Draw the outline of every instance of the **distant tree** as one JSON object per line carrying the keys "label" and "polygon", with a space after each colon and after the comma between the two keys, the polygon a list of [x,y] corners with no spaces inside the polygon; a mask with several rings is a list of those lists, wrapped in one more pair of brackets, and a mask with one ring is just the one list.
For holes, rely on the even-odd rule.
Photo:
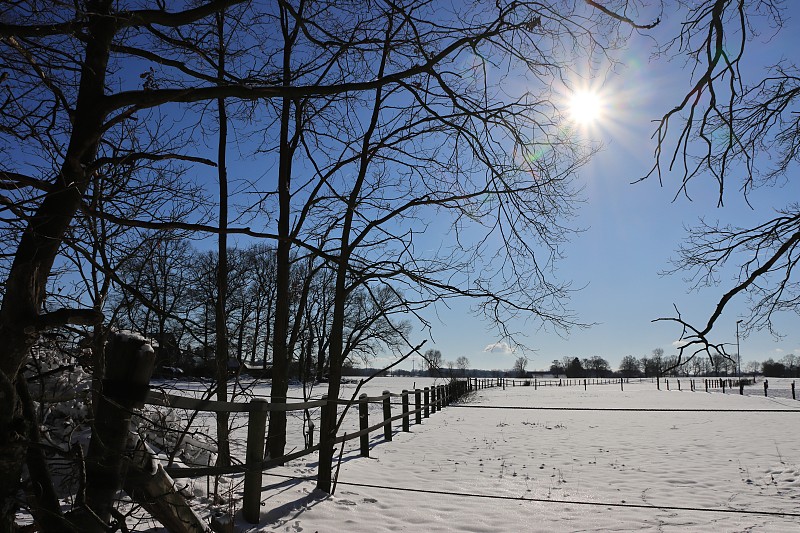
{"label": "distant tree", "polygon": [[685,367],[687,362],[680,360],[676,354],[671,356],[666,356],[663,360],[664,375],[673,376],[678,376],[682,374],[680,373],[686,374],[687,370]]}
{"label": "distant tree", "polygon": [[742,368],[744,373],[751,374],[755,374],[761,372],[762,368],[762,364],[758,361],[748,361]]}
{"label": "distant tree", "polygon": [[570,362],[565,369],[565,373],[568,378],[580,377],[584,375],[585,372],[580,359],[578,357],[574,357]]}
{"label": "distant tree", "polygon": [[515,376],[520,377],[526,377],[526,368],[529,361],[527,357],[521,356],[516,359],[512,371]]}
{"label": "distant tree", "polygon": [[653,349],[652,354],[653,358],[661,360],[662,359],[664,355],[664,351],[661,347]]}
{"label": "distant tree", "polygon": [[459,370],[459,374],[463,377],[465,376],[470,364],[470,362],[468,358],[464,356],[459,356],[456,361],[456,366]]}
{"label": "distant tree", "polygon": [[441,375],[441,367],[443,363],[442,353],[438,350],[433,349],[429,349],[424,353],[423,357],[426,363],[429,376],[437,376]]}
{"label": "distant tree", "polygon": [[600,356],[593,356],[583,360],[583,365],[586,371],[590,373],[590,375],[597,377],[603,377],[611,373],[609,362]]}
{"label": "distant tree", "polygon": [[557,360],[553,360],[550,369],[550,373],[557,378],[560,374],[564,374],[565,370],[565,365],[563,365],[561,361]]}
{"label": "distant tree", "polygon": [[723,375],[727,375],[735,373],[736,363],[729,357],[720,353],[713,353],[710,358],[713,374],[722,376]]}
{"label": "distant tree", "polygon": [[764,376],[769,377],[784,377],[786,374],[786,368],[783,364],[779,362],[775,362],[772,358],[770,358],[762,363],[762,372]]}
{"label": "distant tree", "polygon": [[641,369],[639,360],[635,357],[631,355],[626,355],[622,360],[620,364],[619,369],[620,374],[624,377],[638,377],[642,375],[642,371]]}
{"label": "distant tree", "polygon": [[661,348],[657,348],[652,351],[652,356],[649,358],[642,358],[642,369],[644,372],[646,377],[654,377],[662,375],[664,368],[664,363],[663,358],[664,350]]}
{"label": "distant tree", "polygon": [[800,357],[794,354],[787,354],[779,361],[784,365],[786,369],[786,377],[797,377],[800,372]]}

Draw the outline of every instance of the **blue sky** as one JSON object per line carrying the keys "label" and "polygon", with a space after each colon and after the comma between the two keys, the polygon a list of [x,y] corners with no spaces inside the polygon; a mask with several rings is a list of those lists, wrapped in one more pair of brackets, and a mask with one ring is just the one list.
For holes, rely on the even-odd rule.
{"label": "blue sky", "polygon": [[[693,201],[675,196],[679,175],[666,175],[662,187],[655,178],[634,185],[653,165],[653,121],[680,101],[689,86],[690,75],[683,60],[651,59],[654,41],[646,36],[634,35],[626,48],[615,55],[620,64],[614,68],[594,63],[594,78],[586,82],[596,87],[603,96],[603,116],[583,134],[606,146],[580,173],[584,202],[579,205],[572,226],[586,229],[563,248],[566,256],[558,265],[558,280],[571,281],[577,290],[569,306],[580,321],[596,325],[585,330],[576,329],[564,337],[533,322],[511,326],[527,334],[523,341],[535,351],[527,353],[532,368],[547,368],[554,358],[602,356],[615,367],[624,355],[644,356],[657,347],[672,355],[680,330],[675,323],[653,323],[654,318],[674,316],[674,304],[694,324],[705,323],[719,297],[732,286],[732,273],[723,274],[721,284],[692,294],[680,275],[661,276],[685,235],[684,227],[696,224],[700,216],[744,226],[769,217],[772,211],[800,198],[797,180],[784,186],[755,190],[749,198],[752,208],[747,206],[734,184],[727,189],[724,208],[717,208],[717,191],[713,182],[697,178],[690,188]],[[426,313],[432,325],[432,338],[424,348],[440,349],[446,361],[467,355],[474,368],[510,368],[519,352],[508,346],[481,319],[470,314],[470,301],[449,302],[450,308],[441,306]],[[741,340],[742,361],[778,358],[791,351],[800,354],[800,340],[795,315],[779,318],[777,327],[787,336],[777,342],[768,332],[753,332]],[[800,40],[796,32],[788,31],[770,40],[772,32],[766,28],[761,38],[749,45],[744,74],[757,74],[760,69],[781,59],[783,54],[797,50]],[[233,141],[229,149],[231,178],[270,181],[277,167],[268,157],[237,160]],[[736,343],[736,322],[745,310],[741,302],[734,302],[718,323],[712,340]],[[661,41],[675,32],[676,17],[670,18],[654,31]],[[197,179],[208,182],[210,194],[215,194],[216,179],[211,169],[198,169]],[[410,340],[418,344],[427,334],[418,328]],[[195,139],[202,151],[204,142],[213,143],[212,135],[205,140]],[[800,14],[798,3],[787,4]],[[792,30],[791,11],[786,26]],[[586,70],[575,64],[576,73]],[[249,219],[234,225],[248,225]]]}
{"label": "blue sky", "polygon": [[[692,200],[675,195],[680,177],[675,173],[666,176],[662,187],[655,178],[636,184],[631,183],[646,174],[653,163],[652,121],[679,102],[688,85],[689,75],[680,61],[650,60],[651,41],[635,36],[627,49],[617,56],[622,64],[616,73],[606,73],[602,89],[606,107],[603,118],[586,134],[603,142],[605,148],[581,173],[585,202],[579,208],[575,226],[587,229],[565,246],[566,258],[559,263],[558,277],[584,289],[575,293],[570,305],[581,321],[596,323],[592,328],[572,331],[566,338],[532,324],[520,326],[528,335],[524,342],[536,351],[526,354],[531,360],[529,368],[547,368],[552,360],[568,356],[588,357],[598,355],[607,359],[615,369],[623,355],[644,356],[660,346],[668,356],[676,352],[673,344],[682,332],[676,323],[651,321],[656,318],[674,316],[673,303],[691,323],[704,325],[721,295],[732,287],[734,271],[723,273],[720,285],[692,293],[682,273],[666,276],[658,274],[671,266],[669,262],[685,235],[684,226],[694,225],[702,215],[708,220],[743,225],[769,218],[774,210],[800,198],[797,180],[782,186],[755,190],[749,198],[752,208],[745,203],[734,182],[726,190],[724,207],[718,208],[716,184],[707,179],[697,179],[689,189]],[[518,354],[487,328],[483,320],[469,314],[469,301],[431,314],[433,341],[424,346],[441,350],[446,361],[467,355],[473,368],[510,368]],[[800,355],[800,330],[797,326],[797,315],[782,315],[776,322],[784,337],[778,340],[766,331],[756,331],[741,337],[742,361],[778,359],[791,352]],[[768,40],[774,34],[767,30],[758,41],[750,44],[744,75],[757,74],[763,66],[775,63],[786,50],[796,50],[800,40],[791,30]],[[736,343],[736,322],[746,310],[742,302],[736,300],[719,320],[712,338],[718,342]]]}

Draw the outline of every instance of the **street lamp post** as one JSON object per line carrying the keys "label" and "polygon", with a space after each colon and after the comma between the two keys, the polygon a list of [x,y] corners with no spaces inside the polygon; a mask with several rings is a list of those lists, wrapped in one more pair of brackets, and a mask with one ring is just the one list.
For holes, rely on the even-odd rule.
{"label": "street lamp post", "polygon": [[737,377],[741,377],[741,357],[740,353],[739,332],[739,325],[743,320],[739,319],[736,323],[736,329],[737,351]]}

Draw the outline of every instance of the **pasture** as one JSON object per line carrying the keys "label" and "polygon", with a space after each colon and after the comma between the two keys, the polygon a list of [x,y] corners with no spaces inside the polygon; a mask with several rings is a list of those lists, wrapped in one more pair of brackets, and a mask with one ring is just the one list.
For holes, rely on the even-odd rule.
{"label": "pasture", "polygon": [[[237,531],[515,531],[570,531],[593,530],[634,531],[744,531],[784,531],[795,527],[800,513],[800,446],[796,429],[800,420],[800,404],[789,397],[763,397],[762,381],[746,389],[747,395],[695,392],[661,389],[646,381],[626,384],[623,392],[617,384],[571,387],[499,387],[482,389],[402,432],[399,421],[392,425],[393,442],[385,442],[382,431],[371,434],[369,458],[360,457],[358,439],[343,444],[336,492],[331,498],[315,492],[316,456],[311,454],[264,473],[260,524],[250,526],[236,513]],[[376,378],[359,391],[371,396],[432,385],[428,378]],[[235,475],[224,479],[229,496],[228,511],[239,510],[243,478]],[[292,417],[288,450],[302,449],[304,444],[302,415]],[[193,503],[209,512],[204,492],[207,478],[179,480],[190,485],[197,497]],[[339,433],[358,430],[357,410],[352,408]],[[770,380],[770,393],[789,388],[790,380]],[[246,435],[245,423],[240,421],[235,435],[241,451]],[[267,396],[269,387],[255,386],[249,393]],[[373,404],[369,416],[379,416],[381,405]],[[348,384],[342,396],[354,393],[356,384]]]}

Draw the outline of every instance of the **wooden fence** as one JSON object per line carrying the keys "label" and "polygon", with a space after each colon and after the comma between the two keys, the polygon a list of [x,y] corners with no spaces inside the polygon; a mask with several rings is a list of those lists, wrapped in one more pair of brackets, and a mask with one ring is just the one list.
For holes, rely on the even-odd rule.
{"label": "wooden fence", "polygon": [[516,387],[517,386],[531,386],[535,389],[542,387],[583,386],[586,391],[588,385],[616,385],[630,382],[630,378],[565,378],[561,379],[557,378],[549,379],[527,378],[501,378],[502,381],[501,386],[505,389],[506,386]]}
{"label": "wooden fence", "polygon": [[[360,442],[360,455],[368,458],[370,434],[382,430],[385,441],[393,441],[393,423],[399,422],[401,431],[409,432],[413,417],[414,424],[421,424],[422,420],[445,408],[468,392],[489,388],[526,386],[533,387],[569,386],[618,385],[623,389],[625,383],[630,383],[630,378],[579,378],[540,380],[536,379],[484,378],[468,378],[439,385],[394,393],[385,390],[381,396],[368,396],[362,393],[356,401],[341,399],[334,400],[337,404],[358,406],[359,430],[335,437],[334,445],[359,438]],[[332,402],[326,398],[299,403],[273,404],[262,398],[253,398],[247,404],[197,399],[151,391],[145,402],[150,405],[209,412],[248,413],[247,443],[244,463],[239,465],[179,468],[167,467],[165,471],[174,478],[183,478],[244,473],[243,517],[251,523],[259,523],[262,480],[262,472],[318,451],[320,445],[314,445],[313,425],[307,435],[305,448],[278,458],[264,459],[267,413],[273,411],[293,412],[322,407]],[[703,379],[704,390],[739,387],[741,394],[745,384],[751,384],[750,380],[714,379]],[[381,419],[370,426],[369,406],[372,402],[383,406]],[[391,398],[400,398],[401,411],[393,415]],[[689,391],[699,390],[695,379],[684,379],[684,383],[689,382]],[[681,380],[676,378],[677,390],[683,390]],[[764,391],[767,396],[768,381],[764,380]],[[666,388],[670,391],[670,379],[665,379]],[[795,387],[792,381],[792,398],[795,398]],[[660,390],[660,377],[655,380]]]}
{"label": "wooden fence", "polygon": [[[724,394],[728,390],[732,391],[737,387],[740,395],[744,395],[744,387],[755,383],[755,379],[745,378],[703,378],[703,389],[706,393],[711,389],[721,389]],[[688,378],[684,378],[683,384],[688,384],[688,390],[693,392],[699,389],[699,379]],[[681,391],[685,388],[682,384],[680,378],[675,378],[674,381],[677,385],[677,390]],[[670,390],[670,379],[664,379],[666,390]],[[764,383],[765,391],[765,397],[767,394],[768,381],[766,379]],[[657,383],[660,391],[660,378]]]}
{"label": "wooden fence", "polygon": [[[319,445],[313,445],[313,430],[306,440],[305,449],[279,457],[265,460],[264,455],[267,413],[273,411],[300,411],[324,406],[332,401],[326,398],[299,403],[276,404],[270,403],[264,398],[253,398],[247,403],[235,403],[196,399],[159,392],[150,392],[145,403],[157,406],[208,412],[248,413],[247,443],[244,464],[238,465],[182,468],[170,467],[164,469],[174,478],[193,478],[204,476],[244,473],[243,517],[250,523],[259,523],[262,480],[263,471],[318,451]],[[369,434],[381,430],[386,441],[391,441],[393,437],[393,424],[399,421],[403,432],[410,431],[412,416],[415,424],[421,424],[423,418],[427,418],[446,407],[468,392],[485,388],[502,386],[501,379],[453,380],[446,384],[395,393],[384,391],[382,395],[372,397],[362,394],[355,402],[339,399],[334,401],[338,404],[354,404],[358,406],[359,430],[351,433],[345,433],[335,438],[334,445],[360,438],[360,455],[369,457]],[[379,421],[370,426],[369,403],[379,403],[382,407],[382,415]],[[396,414],[392,413],[391,398],[400,398],[401,410]],[[411,409],[411,396],[415,406]]]}

